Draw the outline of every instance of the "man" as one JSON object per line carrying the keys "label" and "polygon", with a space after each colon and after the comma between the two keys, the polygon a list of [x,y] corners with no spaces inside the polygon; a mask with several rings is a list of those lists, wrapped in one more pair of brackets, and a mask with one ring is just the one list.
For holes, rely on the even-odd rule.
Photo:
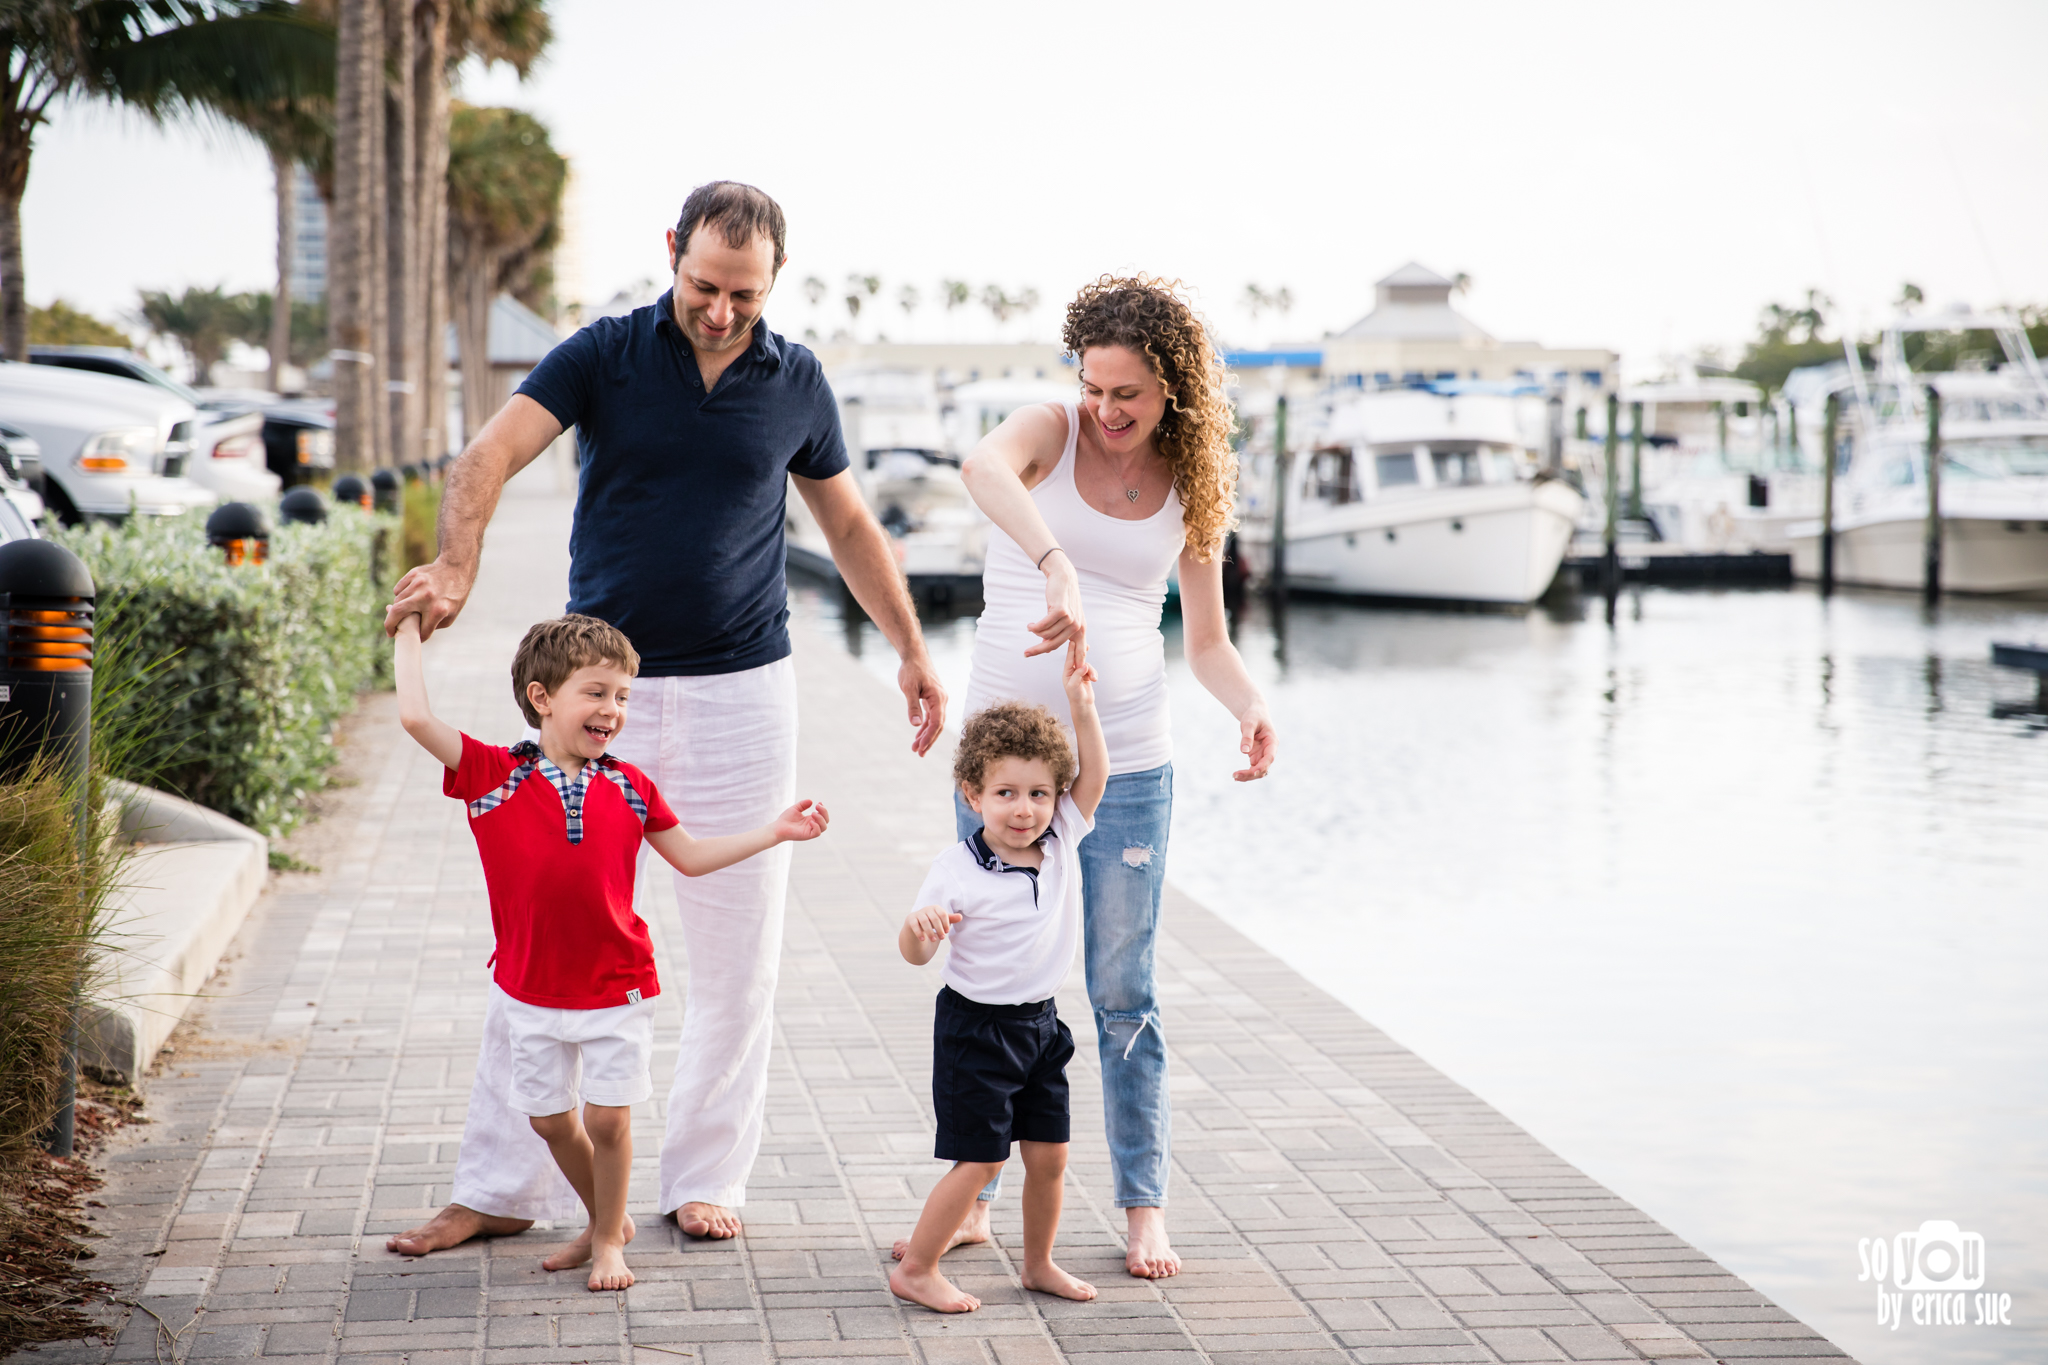
{"label": "man", "polygon": [[[945,699],[888,542],[849,472],[834,400],[814,354],[760,326],[761,311],[786,258],[783,212],[758,188],[718,181],[693,189],[668,240],[674,287],[653,305],[587,326],[546,356],[451,469],[438,525],[440,557],[398,582],[386,632],[418,611],[425,635],[456,620],[474,584],[483,534],[505,482],[573,424],[583,458],[571,545],[570,610],[620,627],[642,656],[631,719],[611,751],[649,773],[693,835],[714,835],[757,827],[793,800],[796,720],[783,567],[786,476],[793,476],[853,594],[898,652],[917,754],[925,754],[943,725]],[[789,854],[781,849],[676,886],[689,967],[682,1040],[660,1163],[661,1207],[690,1236],[732,1238],[761,1133]],[[540,1142],[502,1103],[510,1043],[502,1020],[488,1016],[450,1204],[423,1226],[387,1240],[387,1249],[416,1256],[482,1235],[515,1234],[537,1219],[573,1219],[579,1206]]]}

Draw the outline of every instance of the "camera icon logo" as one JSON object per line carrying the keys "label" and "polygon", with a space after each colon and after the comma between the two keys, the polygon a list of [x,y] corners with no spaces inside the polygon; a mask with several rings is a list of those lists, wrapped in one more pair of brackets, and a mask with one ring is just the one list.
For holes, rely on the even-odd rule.
{"label": "camera icon logo", "polygon": [[1964,1231],[1952,1220],[1925,1220],[1916,1231],[1899,1233],[1894,1240],[1893,1271],[1898,1289],[1910,1292],[1955,1292],[1981,1289],[1986,1279],[1986,1253],[1983,1235]]}

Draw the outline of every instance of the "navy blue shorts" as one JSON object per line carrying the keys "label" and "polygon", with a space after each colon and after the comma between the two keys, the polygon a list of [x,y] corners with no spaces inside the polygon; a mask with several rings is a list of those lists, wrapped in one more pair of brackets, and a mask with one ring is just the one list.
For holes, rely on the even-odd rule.
{"label": "navy blue shorts", "polygon": [[946,987],[937,994],[934,1030],[933,1098],[937,1119],[936,1157],[947,1161],[1006,1162],[1014,1141],[1066,1143],[1070,1140],[1069,1091],[1064,1069],[1075,1051],[1070,1031],[1058,1018],[1053,1000],[1019,1005],[991,1005],[975,1002]]}

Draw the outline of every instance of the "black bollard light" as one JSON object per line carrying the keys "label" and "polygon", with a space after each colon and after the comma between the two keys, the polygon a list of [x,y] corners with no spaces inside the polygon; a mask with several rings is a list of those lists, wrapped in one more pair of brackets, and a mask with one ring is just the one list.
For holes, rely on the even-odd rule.
{"label": "black bollard light", "polygon": [[368,509],[372,506],[371,490],[359,476],[348,474],[335,479],[332,488],[332,493],[336,503],[353,504]]}
{"label": "black bollard light", "polygon": [[290,523],[313,524],[324,522],[327,516],[326,500],[313,487],[301,485],[286,492],[280,500],[279,511],[282,520]]}
{"label": "black bollard light", "polygon": [[377,512],[396,514],[399,510],[401,481],[396,471],[389,468],[381,468],[373,472],[370,480],[373,491],[374,508]]}
{"label": "black bollard light", "polygon": [[205,527],[210,545],[223,551],[228,565],[234,567],[262,565],[266,562],[271,529],[256,508],[244,503],[230,502],[221,505],[208,518]]}
{"label": "black bollard light", "polygon": [[[19,540],[0,545],[0,698],[0,777],[16,777],[41,755],[53,760],[76,804],[76,830],[82,848],[86,837],[95,584],[85,565],[72,552],[45,540]],[[49,1153],[68,1157],[73,1149],[76,1084],[77,1019],[75,1003],[66,1027],[58,1112],[45,1139]]]}

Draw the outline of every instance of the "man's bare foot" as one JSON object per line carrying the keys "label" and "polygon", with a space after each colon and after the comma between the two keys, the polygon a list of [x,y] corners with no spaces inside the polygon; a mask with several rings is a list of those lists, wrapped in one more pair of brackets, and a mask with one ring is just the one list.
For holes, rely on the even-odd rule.
{"label": "man's bare foot", "polygon": [[899,1265],[890,1270],[889,1283],[893,1295],[944,1313],[972,1312],[981,1306],[979,1298],[960,1290],[935,1269],[923,1274],[914,1274],[904,1266]]}
{"label": "man's bare foot", "polygon": [[1025,1288],[1074,1300],[1085,1301],[1094,1299],[1097,1295],[1096,1287],[1074,1277],[1049,1261],[1042,1270],[1034,1270],[1027,1266],[1022,1276],[1022,1282]]}
{"label": "man's bare foot", "polygon": [[737,1214],[731,1210],[717,1205],[692,1200],[683,1204],[673,1215],[679,1229],[687,1236],[716,1240],[734,1238],[741,1232],[743,1225]]}
{"label": "man's bare foot", "polygon": [[1167,1234],[1163,1209],[1156,1207],[1131,1207],[1127,1209],[1127,1271],[1132,1276],[1151,1279],[1165,1278],[1178,1274],[1181,1269],[1180,1259],[1170,1246]]}
{"label": "man's bare foot", "polygon": [[[966,1218],[941,1251],[941,1255],[962,1244],[987,1243],[990,1239],[990,1202],[977,1199]],[[909,1238],[896,1240],[892,1247],[892,1257],[900,1262],[908,1252]]]}
{"label": "man's bare foot", "polygon": [[625,1264],[622,1245],[607,1243],[597,1247],[592,1258],[592,1267],[587,1283],[588,1289],[593,1293],[624,1289],[632,1285],[636,1279]]}
{"label": "man's bare foot", "polygon": [[404,1255],[418,1256],[453,1247],[479,1235],[489,1237],[514,1235],[532,1227],[532,1221],[485,1214],[458,1204],[450,1204],[439,1211],[425,1225],[387,1238],[386,1250]]}
{"label": "man's bare foot", "polygon": [[[577,1268],[592,1260],[592,1234],[588,1225],[577,1237],[545,1258],[542,1263],[543,1269],[555,1271]],[[636,1235],[637,1229],[631,1217],[627,1215],[624,1221],[624,1243],[630,1243]]]}

